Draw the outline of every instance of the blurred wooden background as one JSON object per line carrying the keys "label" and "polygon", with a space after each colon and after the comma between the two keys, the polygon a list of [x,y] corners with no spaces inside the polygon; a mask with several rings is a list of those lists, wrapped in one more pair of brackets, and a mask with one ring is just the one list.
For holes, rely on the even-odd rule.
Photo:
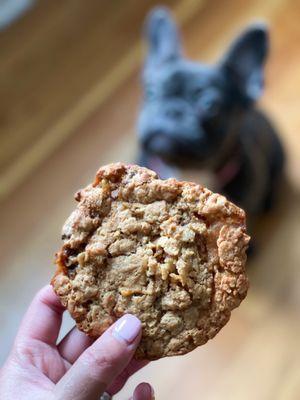
{"label": "blurred wooden background", "polygon": [[[0,183],[1,259],[0,278],[1,362],[5,358],[21,317],[34,292],[50,279],[54,269],[53,256],[60,243],[60,228],[74,205],[73,193],[92,179],[99,165],[114,161],[133,161],[136,153],[135,124],[140,94],[139,73],[142,57],[141,28],[146,12],[157,2],[153,0],[40,0],[25,16],[0,35]],[[274,400],[295,400],[300,398],[300,319],[299,315],[300,295],[300,145],[300,3],[296,0],[165,0],[175,13],[182,27],[186,52],[192,58],[210,62],[217,60],[233,36],[247,23],[256,18],[266,19],[270,26],[272,47],[267,69],[267,87],[261,105],[274,120],[285,144],[288,155],[287,174],[291,185],[283,194],[282,203],[275,214],[262,222],[260,252],[249,264],[251,288],[248,298],[234,313],[230,322],[213,341],[185,356],[154,362],[133,378],[117,399],[124,399],[137,381],[147,380],[153,384],[159,399]],[[67,317],[64,331],[73,323]]]}

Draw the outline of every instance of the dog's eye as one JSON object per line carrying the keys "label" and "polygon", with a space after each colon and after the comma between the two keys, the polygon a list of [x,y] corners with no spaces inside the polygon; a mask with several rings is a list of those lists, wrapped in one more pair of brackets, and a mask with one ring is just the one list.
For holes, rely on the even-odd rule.
{"label": "dog's eye", "polygon": [[201,103],[202,107],[208,110],[210,110],[214,107],[216,103],[216,99],[213,97],[208,95],[204,95],[201,100]]}
{"label": "dog's eye", "polygon": [[218,93],[214,90],[207,90],[202,93],[198,100],[198,104],[200,105],[201,109],[210,114],[210,115],[214,115],[218,112],[220,103],[220,99]]}
{"label": "dog's eye", "polygon": [[203,93],[203,88],[199,87],[197,88],[195,88],[192,93],[192,96],[193,100],[197,100],[196,101],[200,98]]}
{"label": "dog's eye", "polygon": [[155,98],[155,92],[152,87],[153,86],[146,86],[144,90],[144,95],[147,100],[151,100]]}

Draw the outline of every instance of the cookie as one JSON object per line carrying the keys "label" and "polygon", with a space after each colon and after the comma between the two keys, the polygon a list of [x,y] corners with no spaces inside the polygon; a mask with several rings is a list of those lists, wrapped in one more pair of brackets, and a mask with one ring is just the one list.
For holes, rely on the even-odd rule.
{"label": "cookie", "polygon": [[117,319],[126,313],[132,313],[141,320],[143,328],[142,338],[135,357],[152,360],[167,356],[184,354],[205,343],[214,336],[229,321],[231,310],[239,305],[246,295],[248,287],[248,280],[245,274],[246,251],[249,239],[246,233],[244,211],[232,204],[224,197],[194,183],[180,182],[174,179],[162,180],[151,170],[137,166],[118,163],[100,167],[94,183],[76,193],[75,198],[79,204],[64,224],[62,235],[64,243],[56,258],[57,270],[52,282],[55,291],[76,322],[79,329],[91,336],[98,337]]}

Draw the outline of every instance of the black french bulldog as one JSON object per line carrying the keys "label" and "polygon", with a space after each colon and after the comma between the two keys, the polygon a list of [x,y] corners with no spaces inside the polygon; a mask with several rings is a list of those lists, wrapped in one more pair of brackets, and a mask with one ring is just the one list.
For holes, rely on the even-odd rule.
{"label": "black french bulldog", "polygon": [[192,62],[183,57],[177,28],[168,10],[164,8],[157,8],[149,15],[146,25],[146,33],[149,49],[143,73],[144,99],[139,117],[138,126],[140,149],[140,164],[156,170],[162,178],[166,178],[176,175],[175,167],[184,170],[188,168],[207,169],[214,172],[217,182],[217,189],[223,193],[231,200],[243,207],[250,216],[258,216],[270,209],[279,179],[283,173],[284,157],[283,148],[272,125],[263,113],[255,108],[255,102],[260,96],[264,86],[263,69],[268,50],[268,32],[265,24],[254,24],[244,31],[233,43],[220,62],[214,65],[205,65]]}

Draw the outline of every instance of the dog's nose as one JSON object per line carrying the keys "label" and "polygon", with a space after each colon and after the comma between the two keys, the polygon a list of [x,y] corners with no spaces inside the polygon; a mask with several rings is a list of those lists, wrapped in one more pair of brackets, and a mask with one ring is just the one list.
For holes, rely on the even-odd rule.
{"label": "dog's nose", "polygon": [[151,138],[147,143],[147,148],[152,152],[157,154],[161,154],[161,155],[172,151],[173,149],[174,142],[166,135],[161,134],[161,132],[152,132]]}

